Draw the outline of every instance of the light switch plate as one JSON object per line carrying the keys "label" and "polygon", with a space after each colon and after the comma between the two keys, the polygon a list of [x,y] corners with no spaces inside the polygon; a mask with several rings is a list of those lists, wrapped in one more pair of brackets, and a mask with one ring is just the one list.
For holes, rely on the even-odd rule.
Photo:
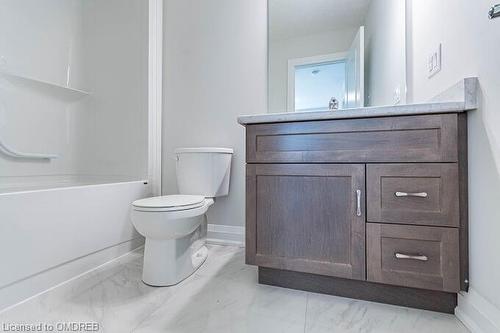
{"label": "light switch plate", "polygon": [[430,78],[437,74],[441,70],[442,62],[442,44],[440,43],[436,49],[432,52],[431,53],[428,58],[428,77]]}

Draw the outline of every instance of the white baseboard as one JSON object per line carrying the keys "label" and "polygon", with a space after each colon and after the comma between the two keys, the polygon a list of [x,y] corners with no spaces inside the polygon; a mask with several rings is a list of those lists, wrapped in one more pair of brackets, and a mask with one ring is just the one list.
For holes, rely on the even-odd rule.
{"label": "white baseboard", "polygon": [[244,247],[245,239],[245,228],[237,226],[231,226],[212,224],[208,224],[207,231],[207,243],[211,244],[224,245],[230,245],[235,246]]}
{"label": "white baseboard", "polygon": [[500,333],[500,309],[486,299],[472,288],[470,288],[468,293],[462,292],[458,294],[458,305],[455,311],[455,314],[462,323],[473,333]]}
{"label": "white baseboard", "polygon": [[37,274],[11,284],[4,287],[0,288],[0,313],[4,312],[30,299],[71,281],[127,254],[141,247],[144,243],[144,239],[140,237],[90,254],[51,268]]}

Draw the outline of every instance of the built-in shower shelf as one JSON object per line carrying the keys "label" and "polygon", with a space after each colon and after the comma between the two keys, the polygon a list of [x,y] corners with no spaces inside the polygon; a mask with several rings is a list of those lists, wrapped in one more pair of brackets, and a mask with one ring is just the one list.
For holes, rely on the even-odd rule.
{"label": "built-in shower shelf", "polygon": [[70,101],[75,101],[85,97],[89,95],[89,92],[57,84],[50,82],[16,74],[5,71],[0,71],[0,75],[15,84],[22,85],[28,88],[37,90],[63,100]]}

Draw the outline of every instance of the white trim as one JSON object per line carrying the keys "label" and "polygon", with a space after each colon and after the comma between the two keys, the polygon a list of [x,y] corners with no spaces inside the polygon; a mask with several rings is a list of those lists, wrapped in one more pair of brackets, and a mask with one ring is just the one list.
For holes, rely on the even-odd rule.
{"label": "white trim", "polygon": [[[364,96],[365,94],[365,71],[364,66],[365,60],[365,27],[361,25],[350,47],[346,57],[346,85],[344,101],[344,108],[357,108],[365,106]],[[354,88],[350,80],[350,72],[354,72]]]}
{"label": "white trim", "polygon": [[212,224],[208,224],[207,229],[207,243],[221,245],[230,245],[235,246],[244,247],[245,237],[245,227],[235,226],[220,225]]}
{"label": "white trim", "polygon": [[403,81],[404,87],[404,92],[402,95],[401,102],[398,104],[413,104],[411,91],[409,83],[410,71],[411,66],[410,63],[410,55],[412,51],[411,47],[409,42],[412,40],[412,28],[413,24],[412,19],[413,19],[412,12],[412,0],[405,0],[404,7],[405,5],[405,27],[404,25],[405,33],[405,55],[404,59],[405,63],[404,77]]}
{"label": "white trim", "polygon": [[148,177],[152,186],[152,194],[156,196],[161,194],[161,186],[162,182],[161,175],[161,155],[162,149],[161,145],[162,137],[162,52],[163,45],[162,41],[163,35],[163,0],[149,0],[149,45],[148,68]]}
{"label": "white trim", "polygon": [[473,333],[496,333],[500,332],[500,309],[493,304],[472,288],[470,288],[468,293],[462,292],[458,294],[458,305],[455,310],[455,314],[460,321]]}
{"label": "white trim", "polygon": [[287,101],[287,112],[295,112],[295,67],[305,65],[310,65],[314,64],[336,62],[341,61],[346,59],[347,53],[345,52],[341,52],[337,53],[334,53],[315,56],[301,58],[289,59],[288,62],[288,68]]}
{"label": "white trim", "polygon": [[190,153],[216,153],[229,154],[233,154],[234,150],[231,148],[210,147],[196,147],[194,148],[178,148],[174,150],[175,154]]}
{"label": "white trim", "polygon": [[244,247],[244,243],[240,241],[234,241],[225,239],[217,238],[207,238],[206,241],[207,244],[216,245],[227,246]]}

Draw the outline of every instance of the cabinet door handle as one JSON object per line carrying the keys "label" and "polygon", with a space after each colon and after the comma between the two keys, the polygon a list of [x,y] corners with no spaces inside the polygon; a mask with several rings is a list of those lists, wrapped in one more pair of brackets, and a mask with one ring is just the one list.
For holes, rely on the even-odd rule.
{"label": "cabinet door handle", "polygon": [[408,259],[422,261],[428,261],[428,257],[424,255],[412,255],[400,253],[395,253],[395,257],[398,259]]}
{"label": "cabinet door handle", "polygon": [[425,198],[428,196],[427,192],[417,192],[413,193],[403,192],[395,192],[395,196],[398,197],[416,197]]}
{"label": "cabinet door handle", "polygon": [[357,209],[356,214],[357,216],[361,216],[362,215],[361,208],[361,190],[356,190],[357,205]]}

